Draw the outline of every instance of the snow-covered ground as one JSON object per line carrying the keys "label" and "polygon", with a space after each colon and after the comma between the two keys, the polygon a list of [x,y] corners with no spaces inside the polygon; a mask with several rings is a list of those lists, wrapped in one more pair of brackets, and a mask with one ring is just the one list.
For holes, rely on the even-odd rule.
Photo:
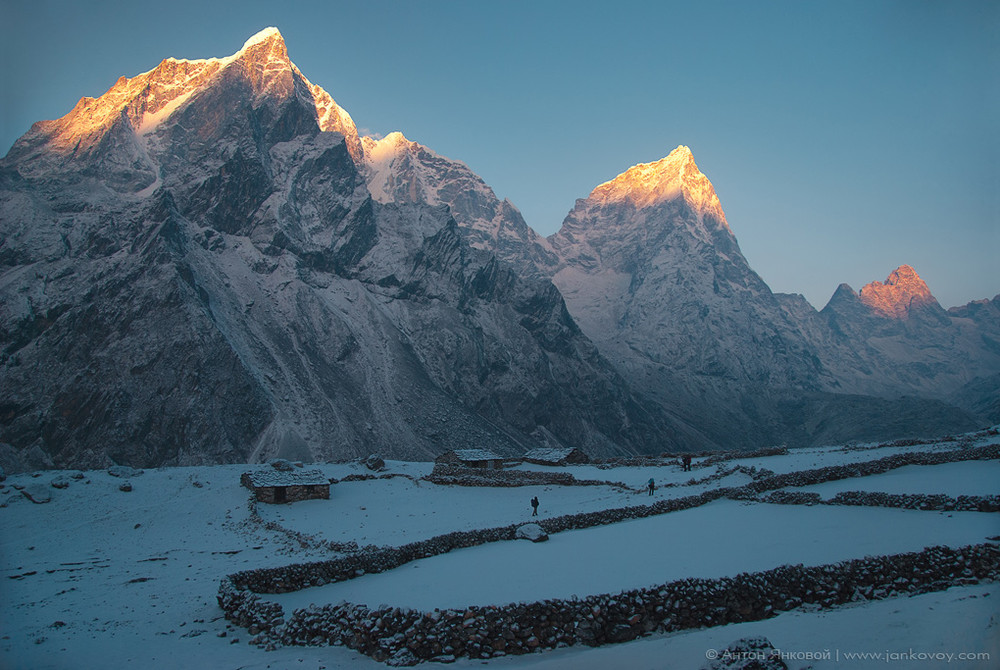
{"label": "snow-covered ground", "polygon": [[[63,490],[48,486],[57,472],[14,475],[2,483],[0,517],[0,668],[375,668],[381,665],[342,647],[284,648],[268,653],[247,644],[250,635],[223,620],[215,600],[219,579],[233,571],[327,558],[330,552],[299,544],[252,521],[239,476],[248,465],[154,469],[130,478],[132,492],[118,490],[122,480],[102,471],[86,472]],[[1000,534],[1000,515],[864,508],[778,506],[722,500],[696,509],[614,525],[557,534],[547,543],[509,542],[461,550],[338,586],[362,589],[350,598],[373,603],[404,601],[432,607],[620,590],[692,575],[711,576],[794,563],[824,563],[855,556],[913,550],[931,544],[969,544]],[[618,667],[701,667],[708,653],[746,635],[765,635],[779,648],[792,651],[888,652],[990,652],[992,660],[956,661],[948,667],[994,668],[1000,656],[1000,589],[994,584],[980,584],[922,596],[869,603],[826,612],[798,610],[765,621],[649,637],[597,649],[575,648],[489,661],[499,667],[579,668]],[[393,546],[455,530],[498,526],[530,520],[529,498],[539,496],[542,517],[648,503],[647,495],[608,486],[493,488],[445,487],[398,477],[333,485],[330,500],[259,507],[264,518],[320,539]],[[907,467],[881,475],[829,483],[845,489],[916,493],[997,494],[997,461]],[[657,497],[694,494],[720,482],[686,486],[683,482],[719,471],[714,465],[683,474],[677,466],[604,470],[580,466],[566,469],[579,478],[619,481],[638,489],[650,478],[679,485],[656,490]],[[781,472],[877,458],[901,451],[956,447],[952,444],[846,452],[833,448],[740,462]],[[789,661],[790,668],[885,667],[887,660],[846,661]],[[33,504],[12,485],[39,485],[53,496],[50,503]],[[430,464],[389,462],[389,471],[417,478],[430,471]],[[318,465],[331,478],[369,472],[357,464]],[[900,667],[943,667],[935,664],[899,663]],[[459,660],[458,667],[480,666],[482,661]]]}
{"label": "snow-covered ground", "polygon": [[1000,461],[967,461],[933,466],[913,465],[862,478],[832,481],[805,487],[792,487],[787,490],[819,493],[825,500],[843,491],[860,491],[896,494],[940,494],[956,497],[960,495],[973,495],[977,496],[1000,495]]}
{"label": "snow-covered ground", "polygon": [[381,604],[425,610],[522,602],[619,592],[691,577],[712,578],[766,570],[782,564],[818,565],[853,558],[916,551],[932,545],[963,546],[980,543],[1000,531],[1000,522],[995,515],[972,512],[941,514],[910,510],[829,506],[816,509],[805,506],[755,504],[722,500],[697,508],[609,525],[554,534],[547,543],[503,542],[472,547],[416,561],[387,572],[267,598],[281,603],[287,612],[316,603],[358,602],[374,608]]}

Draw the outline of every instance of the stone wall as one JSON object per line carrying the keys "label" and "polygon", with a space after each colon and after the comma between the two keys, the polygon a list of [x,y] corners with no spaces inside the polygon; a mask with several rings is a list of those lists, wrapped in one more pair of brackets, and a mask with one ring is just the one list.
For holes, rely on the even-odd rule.
{"label": "stone wall", "polygon": [[[280,503],[288,503],[312,499],[329,499],[329,485],[293,485],[284,487],[272,486],[265,486],[253,488],[258,501],[271,504]],[[278,489],[284,489],[284,496],[283,500],[278,500]]]}
{"label": "stone wall", "polygon": [[586,486],[601,485],[629,489],[624,483],[592,480],[578,480],[571,473],[561,472],[532,471],[522,470],[493,470],[475,469],[438,463],[433,468],[431,474],[422,478],[427,482],[442,485],[510,487],[545,485]]}
{"label": "stone wall", "polygon": [[423,660],[452,660],[457,657],[484,658],[577,644],[593,646],[628,641],[645,634],[758,620],[807,604],[827,608],[851,602],[922,593],[1000,577],[1000,549],[990,543],[961,548],[933,547],[917,552],[853,560],[816,567],[784,566],[768,571],[715,579],[686,579],[616,594],[594,595],[587,598],[424,612],[397,608],[372,609],[347,603],[297,610],[286,619],[280,607],[226,580],[220,587],[219,603],[230,620],[249,628],[259,645],[343,645],[393,665],[411,665]]}
{"label": "stone wall", "polygon": [[[350,555],[325,561],[240,572],[223,579],[217,598],[228,619],[250,629],[262,646],[278,644],[342,644],[397,665],[443,656],[487,657],[565,644],[601,644],[627,640],[653,630],[668,630],[756,619],[806,603],[832,606],[843,602],[940,589],[955,584],[1000,577],[1000,549],[988,544],[956,550],[940,546],[911,554],[864,559],[815,568],[787,566],[763,573],[719,580],[686,580],[616,596],[594,596],[586,599],[427,613],[391,609],[374,611],[352,603],[294,612],[287,621],[279,605],[262,600],[258,594],[287,592],[392,569],[411,561],[466,547],[515,538],[517,524],[497,528],[455,532],[398,547],[366,548]],[[547,534],[635,519],[696,507],[721,498],[761,500],[759,493],[773,491],[764,501],[814,505],[823,502],[818,494],[774,490],[878,473],[907,465],[1000,458],[1000,443],[981,447],[897,455],[862,463],[833,466],[791,474],[765,476],[744,486],[717,489],[682,498],[664,499],[648,504],[538,520]],[[997,512],[997,498],[913,496],[850,492],[826,504],[866,504],[938,509],[932,505]]]}

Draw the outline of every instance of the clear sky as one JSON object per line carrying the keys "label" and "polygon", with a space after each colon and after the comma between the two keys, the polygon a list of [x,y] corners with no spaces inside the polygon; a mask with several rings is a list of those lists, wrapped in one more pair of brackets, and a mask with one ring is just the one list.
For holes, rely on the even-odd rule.
{"label": "clear sky", "polygon": [[449,158],[460,159],[521,210],[529,224],[544,236],[556,231],[575,200],[632,165],[660,159],[681,143],[690,147],[701,170],[712,180],[746,258],[774,291],[801,293],[821,308],[842,281],[857,289],[905,263],[915,267],[945,308],[1000,293],[1000,3],[993,0],[650,2],[381,0],[138,2],[1,0],[0,10],[0,149],[2,153],[37,120],[60,117],[82,96],[102,95],[118,77],[144,73],[165,57],[196,58],[231,55],[255,32],[272,24],[282,30],[291,58],[311,81],[324,87],[367,134],[398,131]]}

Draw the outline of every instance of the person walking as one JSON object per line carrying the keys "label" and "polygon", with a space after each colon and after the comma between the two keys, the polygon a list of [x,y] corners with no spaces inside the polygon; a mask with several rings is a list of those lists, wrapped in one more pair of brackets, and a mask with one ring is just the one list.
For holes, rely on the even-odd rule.
{"label": "person walking", "polygon": [[532,516],[538,516],[538,511],[539,501],[536,495],[531,499],[530,503],[533,509]]}
{"label": "person walking", "polygon": [[654,479],[650,478],[647,484],[648,492],[648,496],[653,496],[655,488]]}
{"label": "person walking", "polygon": [[690,455],[684,455],[682,461],[683,459],[683,471],[691,471],[691,465],[692,459]]}

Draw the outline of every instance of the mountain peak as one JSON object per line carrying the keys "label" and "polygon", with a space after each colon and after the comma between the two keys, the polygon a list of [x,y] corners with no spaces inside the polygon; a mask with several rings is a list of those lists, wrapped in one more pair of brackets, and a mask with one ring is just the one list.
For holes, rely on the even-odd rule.
{"label": "mountain peak", "polygon": [[338,132],[344,135],[350,153],[356,161],[362,161],[362,148],[355,125],[349,114],[339,106],[325,90],[309,81],[290,61],[284,39],[277,28],[268,27],[251,36],[235,54],[220,58],[193,59],[166,58],[153,69],[130,78],[123,76],[99,98],[83,97],[69,113],[57,120],[38,122],[12,149],[10,155],[25,155],[39,146],[77,155],[96,145],[111,126],[124,117],[139,136],[151,133],[195,94],[225,72],[236,72],[249,83],[255,99],[259,101],[271,96],[297,96],[304,104],[315,106],[317,122],[321,130]]}
{"label": "mountain peak", "polygon": [[725,216],[711,182],[699,169],[688,146],[680,145],[659,161],[635,165],[613,179],[598,186],[590,193],[589,200],[602,204],[619,203],[629,203],[639,210],[683,197],[699,215],[712,214],[725,225]]}
{"label": "mountain peak", "polygon": [[280,40],[283,45],[284,41],[279,30],[275,27],[267,27],[257,33],[246,40],[240,52],[246,51],[248,48],[260,43],[263,43],[274,40]]}
{"label": "mountain peak", "polygon": [[936,300],[925,283],[911,266],[903,264],[889,274],[885,282],[874,281],[863,287],[859,295],[861,302],[882,316],[899,319],[906,318],[913,307],[929,304],[936,304]]}

